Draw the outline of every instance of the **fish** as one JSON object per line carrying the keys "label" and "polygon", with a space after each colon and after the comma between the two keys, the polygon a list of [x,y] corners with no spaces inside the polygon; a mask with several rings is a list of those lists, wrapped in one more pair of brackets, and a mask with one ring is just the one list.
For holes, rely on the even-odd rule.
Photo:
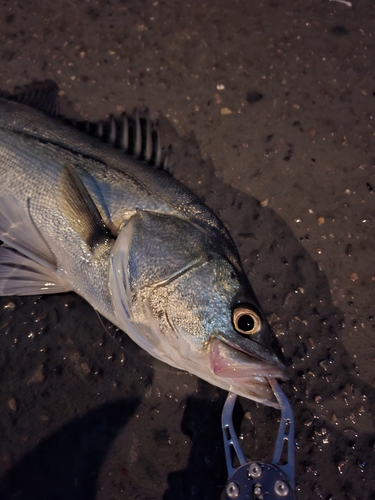
{"label": "fish", "polygon": [[268,379],[287,379],[283,352],[243,269],[237,248],[223,223],[203,202],[167,171],[158,134],[149,118],[141,119],[137,111],[131,120],[125,115],[119,120],[110,119],[109,124],[84,125],[62,118],[58,111],[58,88],[52,81],[43,86],[12,94],[2,94],[0,100],[0,295],[41,295],[73,291],[82,297],[98,312],[154,357],[180,370],[184,370],[218,387],[267,405],[278,407]]}

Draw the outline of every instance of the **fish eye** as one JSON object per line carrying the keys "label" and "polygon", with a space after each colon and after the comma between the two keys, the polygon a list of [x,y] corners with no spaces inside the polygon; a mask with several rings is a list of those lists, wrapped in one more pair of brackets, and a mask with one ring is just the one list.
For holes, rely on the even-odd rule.
{"label": "fish eye", "polygon": [[232,318],[235,330],[242,334],[248,335],[252,335],[260,331],[262,325],[260,317],[248,306],[240,305],[233,310]]}

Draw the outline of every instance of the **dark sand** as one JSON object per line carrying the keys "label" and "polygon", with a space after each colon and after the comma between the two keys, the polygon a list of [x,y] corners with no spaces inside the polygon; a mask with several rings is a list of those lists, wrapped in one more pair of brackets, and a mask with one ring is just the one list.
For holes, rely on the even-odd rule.
{"label": "dark sand", "polygon": [[[160,116],[165,146],[173,145],[174,174],[202,198],[226,223],[238,246],[251,282],[283,345],[290,368],[290,382],[283,385],[293,404],[296,422],[296,481],[300,499],[362,500],[375,498],[375,373],[374,248],[375,220],[375,79],[375,3],[371,0],[353,0],[353,7],[327,0],[243,1],[68,1],[3,1],[1,5],[0,88],[7,89],[36,80],[54,79],[60,87],[67,112],[95,120],[139,106],[148,106],[153,117]],[[27,298],[0,299],[0,437],[0,500],[110,500],[114,499],[219,500],[226,479],[220,424],[225,393],[191,376],[156,362],[124,337],[123,350],[109,337],[91,306],[73,294]],[[278,424],[279,412],[240,398],[235,414],[248,458],[270,459]]]}

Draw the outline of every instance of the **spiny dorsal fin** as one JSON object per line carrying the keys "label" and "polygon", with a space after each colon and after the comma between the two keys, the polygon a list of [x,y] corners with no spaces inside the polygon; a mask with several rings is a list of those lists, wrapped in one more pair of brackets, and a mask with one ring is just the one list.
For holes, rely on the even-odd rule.
{"label": "spiny dorsal fin", "polygon": [[48,80],[40,82],[34,82],[26,86],[16,87],[12,93],[3,92],[0,96],[13,101],[26,105],[43,112],[53,117],[57,117],[59,113],[58,88],[57,84],[51,80]]}
{"label": "spiny dorsal fin", "polygon": [[124,151],[124,152],[157,167],[168,171],[168,164],[169,150],[162,150],[158,125],[151,121],[148,109],[142,111],[135,109],[133,115],[129,116],[124,112],[118,119],[112,116],[106,121],[92,122],[84,121],[80,122],[69,120],[67,121],[80,130],[89,134]]}
{"label": "spiny dorsal fin", "polygon": [[[128,116],[125,112],[117,119],[112,116],[106,121],[94,122],[71,120],[60,117],[73,126],[93,136],[122,150],[126,153],[169,172],[168,165],[169,151],[162,148],[157,123],[152,122],[148,109],[142,111],[136,108],[132,116]],[[59,104],[58,94],[59,90],[57,84],[51,80],[36,82],[29,85],[15,88],[12,93],[4,92],[0,93],[1,97],[35,108],[53,117],[59,116]]]}

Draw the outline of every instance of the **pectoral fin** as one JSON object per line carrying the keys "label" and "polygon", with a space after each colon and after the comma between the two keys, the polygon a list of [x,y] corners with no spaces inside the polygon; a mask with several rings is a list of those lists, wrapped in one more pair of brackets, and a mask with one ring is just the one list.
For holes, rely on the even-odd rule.
{"label": "pectoral fin", "polygon": [[93,251],[98,245],[109,241],[110,236],[97,208],[90,195],[72,164],[65,164],[62,169],[61,175],[59,181],[59,188],[58,201],[59,207],[73,229]]}

